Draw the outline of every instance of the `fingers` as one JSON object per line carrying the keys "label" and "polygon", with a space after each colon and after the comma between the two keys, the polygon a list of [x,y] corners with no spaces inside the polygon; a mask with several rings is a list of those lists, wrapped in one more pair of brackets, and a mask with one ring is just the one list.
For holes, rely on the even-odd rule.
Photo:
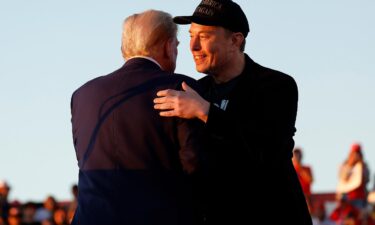
{"label": "fingers", "polygon": [[165,89],[157,92],[157,96],[161,97],[168,96],[174,96],[178,95],[178,91],[170,89]]}
{"label": "fingers", "polygon": [[[166,89],[159,91],[156,93],[158,97],[154,98],[153,103],[154,101],[154,109],[160,110],[164,110],[159,112],[159,115],[165,117],[170,117],[179,116],[178,110],[178,105],[179,99],[184,93],[184,92],[171,89]],[[186,90],[193,90],[185,83],[186,87],[185,85]]]}
{"label": "fingers", "polygon": [[154,109],[163,110],[174,110],[173,104],[171,103],[163,103],[159,104],[155,104],[154,106]]}
{"label": "fingers", "polygon": [[159,115],[165,117],[171,117],[176,116],[176,115],[173,110],[168,110],[170,111],[163,111],[159,112]]}
{"label": "fingers", "polygon": [[168,101],[167,97],[156,97],[158,98],[154,98],[153,102],[156,104],[162,104],[168,102]]}
{"label": "fingers", "polygon": [[174,98],[175,98],[174,94],[177,92],[171,89],[166,89],[158,92],[157,91],[157,96],[159,97],[154,98],[153,103],[154,101],[154,109],[163,110],[174,110]]}

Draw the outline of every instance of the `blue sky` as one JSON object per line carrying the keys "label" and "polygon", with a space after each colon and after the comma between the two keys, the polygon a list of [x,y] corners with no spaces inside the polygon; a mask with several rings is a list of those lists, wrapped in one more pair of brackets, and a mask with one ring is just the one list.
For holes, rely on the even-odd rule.
{"label": "blue sky", "polygon": [[[71,199],[70,186],[77,182],[78,170],[71,138],[70,109],[70,98],[73,91],[89,79],[112,72],[123,64],[120,49],[122,21],[129,15],[152,8],[169,12],[174,16],[191,14],[200,1],[153,0],[63,1],[37,0],[33,1],[19,0],[8,1],[0,0],[0,107],[0,179],[6,179],[12,187],[10,199],[41,201],[50,193],[60,200]],[[372,185],[375,171],[375,109],[374,104],[375,86],[375,2],[370,0],[293,1],[237,0],[247,15],[251,30],[247,40],[246,52],[257,62],[265,66],[282,71],[294,77],[299,87],[299,109],[297,119],[296,145],[303,149],[305,162],[312,166],[315,179],[313,191],[318,192],[333,191],[336,187],[338,166],[347,155],[351,144],[355,141],[362,143],[366,160],[370,167]],[[196,78],[203,77],[195,71],[193,61],[188,48],[188,26],[181,26],[179,33],[180,45],[176,72],[183,73]]]}

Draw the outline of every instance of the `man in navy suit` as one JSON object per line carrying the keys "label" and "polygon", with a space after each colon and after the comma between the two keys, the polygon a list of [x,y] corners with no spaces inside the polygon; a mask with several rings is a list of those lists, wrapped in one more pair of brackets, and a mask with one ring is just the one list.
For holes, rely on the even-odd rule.
{"label": "man in navy suit", "polygon": [[153,99],[158,91],[167,88],[180,89],[183,81],[196,88],[195,80],[184,75],[174,74],[176,63],[178,41],[176,36],[177,28],[170,15],[161,11],[149,10],[142,13],[130,16],[124,22],[122,40],[122,53],[126,63],[119,69],[105,76],[101,76],[86,83],[73,93],[71,103],[73,139],[79,167],[79,183],[78,206],[72,224],[93,225],[152,225],[166,225],[193,224],[195,216],[195,200],[192,181],[198,170],[198,155],[201,145],[199,141],[201,121],[175,118],[162,118],[153,108]]}

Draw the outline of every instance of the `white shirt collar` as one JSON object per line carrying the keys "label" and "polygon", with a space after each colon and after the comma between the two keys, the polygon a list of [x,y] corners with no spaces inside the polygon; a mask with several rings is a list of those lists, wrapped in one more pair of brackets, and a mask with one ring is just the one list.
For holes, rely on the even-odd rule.
{"label": "white shirt collar", "polygon": [[131,57],[126,60],[129,60],[135,58],[143,58],[151,61],[158,65],[162,70],[163,70],[163,69],[159,63],[154,59],[150,57],[146,56],[137,55],[132,57]]}

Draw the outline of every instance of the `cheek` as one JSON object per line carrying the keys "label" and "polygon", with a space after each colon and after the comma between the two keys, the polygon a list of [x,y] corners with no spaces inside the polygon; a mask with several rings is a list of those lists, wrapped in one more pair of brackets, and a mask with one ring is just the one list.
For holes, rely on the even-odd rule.
{"label": "cheek", "polygon": [[207,48],[208,55],[209,57],[211,62],[216,62],[220,60],[220,56],[221,52],[220,48],[216,47],[218,46],[212,45],[214,46],[209,46],[209,48]]}
{"label": "cheek", "polygon": [[171,48],[170,53],[171,57],[175,60],[177,58],[178,50],[177,46],[173,47],[175,48]]}
{"label": "cheek", "polygon": [[190,38],[189,46],[191,51],[193,51],[194,47],[194,40],[196,39]]}
{"label": "cheek", "polygon": [[220,61],[222,63],[230,61],[233,56],[231,53],[232,52],[228,50],[227,46],[223,45],[216,45],[210,50],[212,50],[213,56],[215,61]]}
{"label": "cheek", "polygon": [[205,43],[207,44],[203,46],[205,47],[201,47],[212,57],[214,57],[214,56],[219,54],[221,50],[219,45],[215,44],[217,43],[213,43],[209,42],[211,43]]}

